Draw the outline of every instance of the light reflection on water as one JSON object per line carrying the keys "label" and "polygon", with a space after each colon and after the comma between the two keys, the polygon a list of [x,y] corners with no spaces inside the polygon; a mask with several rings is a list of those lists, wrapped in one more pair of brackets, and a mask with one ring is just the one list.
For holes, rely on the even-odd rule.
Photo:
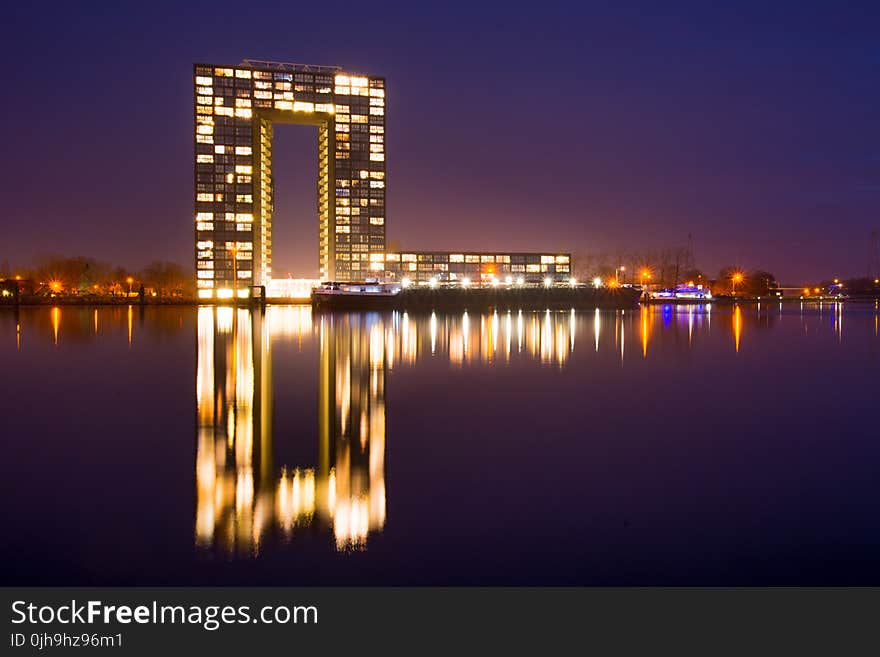
{"label": "light reflection on water", "polygon": [[[186,387],[194,390],[195,450],[176,455],[186,460],[192,494],[186,540],[200,564],[215,554],[236,562],[257,564],[268,552],[297,554],[300,543],[323,545],[328,553],[367,555],[384,534],[392,533],[398,543],[432,514],[392,512],[422,492],[411,483],[388,485],[393,475],[402,476],[412,463],[388,456],[422,436],[391,429],[396,415],[417,413],[406,383],[431,381],[431,408],[446,404],[445,385],[461,387],[472,376],[480,377],[481,409],[488,419],[466,417],[469,411],[450,408],[451,431],[462,431],[462,422],[472,422],[483,441],[504,440],[523,461],[507,463],[507,468],[533,476],[529,458],[571,473],[561,485],[574,488],[565,502],[555,501],[563,522],[573,522],[604,497],[579,497],[590,480],[601,481],[600,466],[607,453],[590,451],[609,434],[622,445],[642,431],[662,441],[680,433],[683,419],[693,412],[716,433],[743,419],[711,413],[755,408],[771,397],[790,423],[795,416],[787,407],[800,399],[780,386],[802,389],[804,381],[775,379],[776,371],[764,363],[802,362],[804,372],[816,371],[827,382],[839,357],[842,375],[835,385],[855,400],[846,421],[860,410],[861,398],[846,386],[853,367],[876,368],[880,350],[880,310],[876,304],[763,303],[737,306],[655,305],[626,311],[564,312],[360,313],[314,314],[308,306],[270,306],[265,311],[222,307],[38,308],[0,311],[0,354],[18,381],[25,377],[37,398],[54,383],[42,373],[53,368],[115,368],[117,378],[128,358],[143,360],[171,345],[186,344],[193,372]],[[566,428],[555,398],[596,410],[577,412],[595,423],[605,407],[621,428],[570,427],[572,436],[587,435],[570,456],[530,452],[520,445],[535,429],[506,423],[497,409],[512,404],[515,418],[529,417],[523,408],[536,404],[530,421]],[[508,512],[504,500],[526,501],[518,480],[499,484],[493,461],[506,462],[499,451],[474,470],[487,473],[480,492],[492,500],[499,515]],[[310,418],[285,415],[291,384],[316,392]],[[107,397],[119,378],[89,395],[70,386],[60,393],[77,400],[76,413]],[[454,491],[465,483],[446,473],[423,471],[425,483]],[[537,582],[554,567],[536,557],[523,581]],[[446,427],[425,426],[442,462]],[[456,513],[462,522],[484,522],[470,517],[466,508],[476,502],[459,499]],[[145,402],[167,405],[160,392],[144,386]],[[18,409],[32,425],[39,410],[30,411],[13,390]],[[699,478],[698,449],[677,458],[695,458],[693,478]],[[311,450],[289,450],[293,439],[311,443]],[[541,499],[553,490],[522,484]],[[99,463],[102,456],[89,453],[89,439],[82,442],[85,457]],[[159,488],[152,493],[174,507],[183,498],[168,499]],[[663,456],[644,443],[638,448],[655,460]],[[36,433],[23,442],[51,442],[52,437]],[[291,375],[291,353],[306,355]],[[406,555],[394,552],[395,567],[405,570]],[[45,465],[53,466],[52,448],[41,450]],[[124,404],[114,408],[115,417],[125,419],[129,414]],[[65,474],[70,486],[88,475]],[[22,473],[6,480],[25,486]],[[180,371],[180,363],[168,362],[168,373]],[[855,423],[838,441],[860,431]],[[149,434],[130,429],[135,442]],[[450,389],[448,397],[461,404],[461,396]],[[639,474],[626,483],[640,489]],[[316,429],[295,433],[298,423]],[[448,552],[452,534],[441,535]],[[502,383],[507,399],[493,391]],[[31,472],[23,460],[17,472]],[[408,574],[388,581],[412,581]],[[619,413],[629,407],[635,419]],[[180,531],[167,540],[181,541]],[[846,396],[834,406],[845,408]]]}

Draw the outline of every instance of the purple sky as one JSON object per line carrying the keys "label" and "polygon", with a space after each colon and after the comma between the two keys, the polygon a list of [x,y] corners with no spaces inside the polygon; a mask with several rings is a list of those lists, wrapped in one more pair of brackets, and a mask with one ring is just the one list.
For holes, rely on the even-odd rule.
{"label": "purple sky", "polygon": [[[209,3],[92,3],[24,4],[5,10],[0,43],[4,58],[3,234],[0,257],[18,265],[45,251],[90,255],[138,268],[157,257],[188,263],[192,257],[192,62],[235,63],[245,57],[343,66],[351,70],[386,76],[388,85],[388,237],[408,248],[543,249],[617,253],[682,246],[693,233],[697,264],[713,274],[724,264],[769,268],[785,281],[866,273],[871,230],[880,230],[880,87],[878,83],[880,11],[875,3],[739,2],[735,8],[708,7],[714,3],[543,3],[524,9],[513,3],[336,3],[320,5],[217,1]],[[304,128],[280,128],[276,271],[308,270],[316,257],[313,132]]]}

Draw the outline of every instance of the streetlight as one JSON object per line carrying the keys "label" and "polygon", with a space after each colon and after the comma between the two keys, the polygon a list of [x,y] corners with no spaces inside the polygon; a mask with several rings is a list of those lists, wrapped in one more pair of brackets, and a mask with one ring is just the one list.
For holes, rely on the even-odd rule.
{"label": "streetlight", "polygon": [[619,286],[620,282],[619,272],[625,272],[625,266],[620,266],[616,268],[615,269],[615,283]]}
{"label": "streetlight", "polygon": [[735,298],[736,295],[736,288],[735,290],[737,284],[743,282],[743,274],[740,272],[735,272],[732,276],[731,281],[732,279],[732,293]]}
{"label": "streetlight", "polygon": [[132,291],[131,287],[134,281],[133,277],[130,276],[126,278],[126,281],[128,285],[128,295],[131,296],[132,292]]}

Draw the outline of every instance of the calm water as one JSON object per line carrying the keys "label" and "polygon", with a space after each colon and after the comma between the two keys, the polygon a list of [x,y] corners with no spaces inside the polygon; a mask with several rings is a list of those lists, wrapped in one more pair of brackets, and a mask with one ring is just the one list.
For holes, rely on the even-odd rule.
{"label": "calm water", "polygon": [[880,317],[876,305],[792,305],[737,308],[654,307],[620,313],[313,314],[307,306],[271,307],[263,313],[225,308],[80,308],[0,310],[3,523],[0,535],[0,583],[97,584],[405,584],[880,584],[880,438],[877,393],[880,370]]}

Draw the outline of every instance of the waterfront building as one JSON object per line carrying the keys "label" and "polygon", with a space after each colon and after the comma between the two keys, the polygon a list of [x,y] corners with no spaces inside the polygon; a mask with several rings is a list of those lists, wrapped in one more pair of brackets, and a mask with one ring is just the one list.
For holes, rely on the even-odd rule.
{"label": "waterfront building", "polygon": [[376,254],[371,255],[370,271],[389,281],[399,281],[408,280],[414,283],[425,283],[432,281],[438,283],[485,284],[494,282],[519,284],[568,281],[571,276],[571,254],[460,252],[423,251]]}
{"label": "waterfront building", "polygon": [[475,252],[386,252],[386,90],[384,77],[356,74],[334,67],[245,60],[239,65],[194,64],[194,227],[197,288],[200,299],[226,299],[251,296],[254,285],[272,288],[273,215],[274,211],[273,136],[276,123],[318,126],[317,154],[318,160],[317,198],[320,280],[362,281],[368,278],[453,281],[467,279],[475,283],[506,279],[529,282],[567,280],[570,275],[570,254]]}

